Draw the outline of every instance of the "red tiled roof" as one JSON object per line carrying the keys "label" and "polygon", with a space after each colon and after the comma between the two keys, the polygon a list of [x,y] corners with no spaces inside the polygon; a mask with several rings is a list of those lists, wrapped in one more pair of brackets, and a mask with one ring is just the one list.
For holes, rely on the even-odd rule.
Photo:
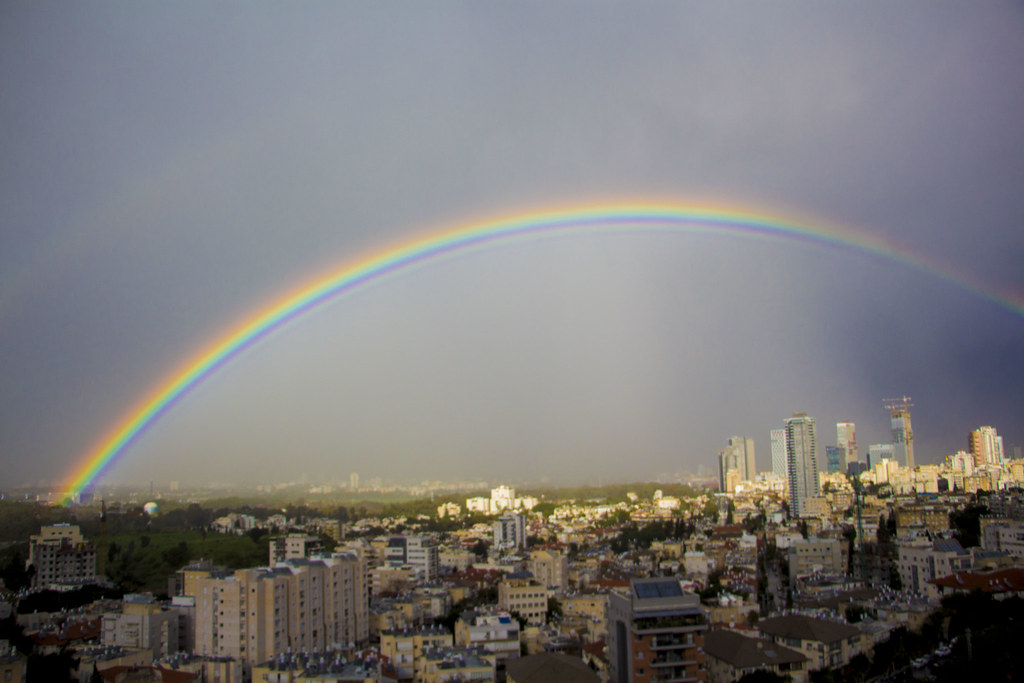
{"label": "red tiled roof", "polygon": [[978,590],[988,593],[999,593],[1024,591],[1024,568],[1018,567],[1013,567],[984,573],[966,571],[929,581],[934,585],[968,592]]}

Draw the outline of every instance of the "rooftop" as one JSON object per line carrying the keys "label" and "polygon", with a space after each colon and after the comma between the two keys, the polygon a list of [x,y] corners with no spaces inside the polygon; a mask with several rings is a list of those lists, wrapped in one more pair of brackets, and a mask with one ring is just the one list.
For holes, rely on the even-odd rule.
{"label": "rooftop", "polygon": [[542,653],[510,660],[506,665],[506,670],[509,678],[517,683],[597,683],[600,679],[597,674],[579,658],[563,654]]}
{"label": "rooftop", "polygon": [[802,615],[788,615],[761,620],[757,625],[758,630],[769,635],[828,643],[834,642],[857,635],[861,632],[856,628],[849,625],[818,618]]}
{"label": "rooftop", "polygon": [[705,652],[739,669],[756,668],[764,666],[802,662],[808,660],[804,654],[786,647],[768,642],[758,638],[748,637],[732,631],[724,630],[709,631],[705,636]]}

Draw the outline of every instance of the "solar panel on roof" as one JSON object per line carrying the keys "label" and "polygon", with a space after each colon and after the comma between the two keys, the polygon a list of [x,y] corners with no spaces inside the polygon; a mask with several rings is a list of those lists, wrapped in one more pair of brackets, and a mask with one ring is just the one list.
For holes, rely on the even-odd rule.
{"label": "solar panel on roof", "polygon": [[665,597],[678,597],[682,595],[682,591],[677,581],[667,580],[665,581],[647,582],[634,584],[637,597],[643,599]]}

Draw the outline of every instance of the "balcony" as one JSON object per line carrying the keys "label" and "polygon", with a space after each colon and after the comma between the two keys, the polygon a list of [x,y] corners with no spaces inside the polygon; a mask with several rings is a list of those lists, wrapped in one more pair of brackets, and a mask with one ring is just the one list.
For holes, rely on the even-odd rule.
{"label": "balcony", "polygon": [[691,636],[679,634],[673,634],[671,635],[660,635],[652,638],[650,646],[652,650],[674,649],[682,647],[696,646],[696,644]]}
{"label": "balcony", "polygon": [[693,658],[684,657],[673,654],[669,654],[650,659],[650,666],[655,667],[682,666],[697,666],[697,661]]}
{"label": "balcony", "polygon": [[633,623],[638,633],[670,632],[678,632],[697,631],[706,629],[706,621],[702,615],[675,615],[673,616],[645,617],[636,618]]}

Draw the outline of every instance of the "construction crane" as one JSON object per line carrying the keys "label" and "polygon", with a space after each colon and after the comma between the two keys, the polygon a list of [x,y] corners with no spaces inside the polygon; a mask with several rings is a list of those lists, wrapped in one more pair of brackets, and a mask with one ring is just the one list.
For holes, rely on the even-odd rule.
{"label": "construction crane", "polygon": [[909,412],[909,408],[913,407],[914,404],[911,402],[911,398],[907,396],[903,396],[899,398],[889,398],[883,399],[883,406],[893,412],[900,410],[905,412]]}

